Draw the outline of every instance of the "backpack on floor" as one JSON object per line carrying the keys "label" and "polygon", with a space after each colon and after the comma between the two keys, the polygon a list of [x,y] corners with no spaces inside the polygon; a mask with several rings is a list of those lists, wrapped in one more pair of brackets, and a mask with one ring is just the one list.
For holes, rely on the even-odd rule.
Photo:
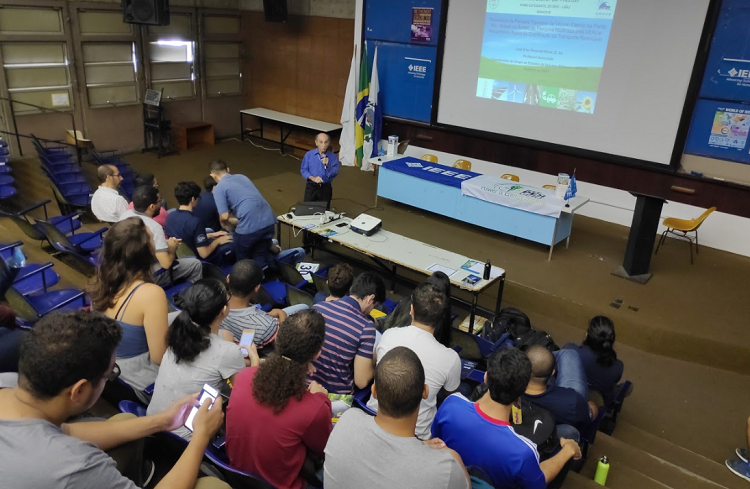
{"label": "backpack on floor", "polygon": [[516,340],[531,330],[531,324],[527,315],[517,308],[508,307],[503,309],[489,321],[487,323],[479,335],[484,338],[493,343],[497,341],[503,334],[508,333],[512,339]]}
{"label": "backpack on floor", "polygon": [[560,349],[555,343],[551,336],[544,331],[536,330],[532,329],[516,340],[516,348],[522,351],[526,351],[533,346],[543,346],[552,352],[557,351]]}

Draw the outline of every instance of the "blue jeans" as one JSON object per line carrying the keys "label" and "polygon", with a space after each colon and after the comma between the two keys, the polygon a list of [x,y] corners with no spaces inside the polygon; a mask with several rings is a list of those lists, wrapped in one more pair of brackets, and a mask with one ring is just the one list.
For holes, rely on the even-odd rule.
{"label": "blue jeans", "polygon": [[290,316],[300,311],[305,310],[310,308],[305,304],[298,304],[296,305],[291,306],[281,309],[289,316]]}
{"label": "blue jeans", "polygon": [[[306,254],[303,248],[297,247],[299,248],[292,248],[285,250],[283,250],[274,258],[278,261],[293,265],[295,265],[304,261]],[[272,241],[274,245],[279,246],[278,240],[274,239]]]}
{"label": "blue jeans", "polygon": [[552,353],[557,361],[556,375],[550,379],[549,385],[569,388],[575,391],[586,400],[588,399],[588,388],[586,375],[579,354],[574,350],[563,349]]}
{"label": "blue jeans", "polygon": [[235,233],[233,240],[237,261],[244,259],[253,259],[262,269],[268,266],[275,268],[273,264],[273,256],[270,249],[275,230],[274,225],[271,225],[249,234],[243,234]]}
{"label": "blue jeans", "polygon": [[580,432],[574,426],[567,424],[556,424],[556,429],[558,437],[562,438],[571,439],[575,441],[576,443],[580,443]]}

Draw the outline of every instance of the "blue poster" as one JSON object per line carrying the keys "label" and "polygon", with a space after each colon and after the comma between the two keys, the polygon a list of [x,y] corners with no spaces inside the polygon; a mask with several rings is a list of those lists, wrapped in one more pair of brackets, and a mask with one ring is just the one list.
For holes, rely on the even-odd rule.
{"label": "blue poster", "polygon": [[707,157],[727,160],[750,164],[750,145],[748,145],[748,136],[750,132],[750,105],[708,100],[699,100],[694,111],[689,134],[685,148],[686,153]]}
{"label": "blue poster", "polygon": [[746,0],[724,0],[712,42],[706,69],[700,93],[700,98],[750,103],[750,28],[750,3]]}

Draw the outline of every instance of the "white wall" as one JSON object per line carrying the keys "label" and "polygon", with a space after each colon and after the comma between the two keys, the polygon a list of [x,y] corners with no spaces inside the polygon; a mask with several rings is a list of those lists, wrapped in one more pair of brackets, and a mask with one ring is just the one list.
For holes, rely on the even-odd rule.
{"label": "white wall", "polygon": [[[580,208],[577,213],[582,215],[625,226],[629,228],[632,221],[636,199],[626,191],[589,183],[579,180],[577,175],[577,185],[578,193],[591,199],[589,203]],[[750,219],[723,213],[716,211],[701,225],[699,237],[701,246],[706,246],[750,257]],[[495,176],[509,173],[517,175],[521,182],[534,186],[557,183],[557,176],[545,174],[504,165],[426,149],[410,145],[405,152],[406,156],[420,157],[426,153],[437,155],[440,164],[451,166],[458,158],[469,159],[472,163],[472,171]],[[667,217],[674,217],[689,219],[699,216],[705,209],[677,202],[670,201],[662,210],[662,220]],[[660,225],[658,233],[663,232],[664,227]]]}

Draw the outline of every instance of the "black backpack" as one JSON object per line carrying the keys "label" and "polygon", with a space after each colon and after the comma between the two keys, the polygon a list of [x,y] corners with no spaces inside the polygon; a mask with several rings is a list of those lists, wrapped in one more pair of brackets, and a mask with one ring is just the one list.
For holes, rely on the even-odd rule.
{"label": "black backpack", "polygon": [[[556,451],[559,447],[559,438],[556,431],[556,423],[554,417],[545,409],[532,403],[523,397],[518,400],[521,406],[522,420],[521,424],[514,424],[512,419],[510,420],[513,428],[516,433],[528,439],[536,445],[541,460],[545,460],[553,456]],[[487,385],[483,383],[478,386],[473,392],[470,399],[475,402],[485,394],[488,389]]]}
{"label": "black backpack", "polygon": [[555,343],[551,336],[544,331],[536,330],[532,329],[520,337],[516,339],[516,348],[524,352],[533,346],[543,346],[552,352],[557,351],[560,349]]}
{"label": "black backpack", "polygon": [[497,341],[503,334],[508,333],[512,339],[516,340],[531,330],[531,323],[527,315],[517,308],[509,307],[503,309],[489,321],[479,335],[493,343]]}

